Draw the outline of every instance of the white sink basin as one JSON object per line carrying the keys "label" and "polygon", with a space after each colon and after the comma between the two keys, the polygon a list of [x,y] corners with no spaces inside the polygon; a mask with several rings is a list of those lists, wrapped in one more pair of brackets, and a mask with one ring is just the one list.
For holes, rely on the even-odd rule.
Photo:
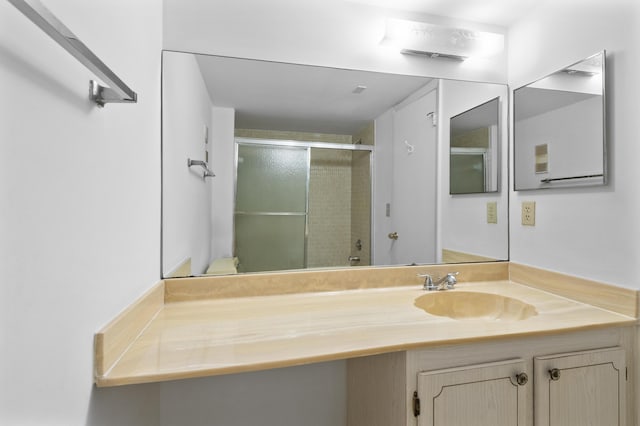
{"label": "white sink basin", "polygon": [[488,293],[449,290],[451,291],[431,292],[423,295],[415,299],[414,305],[432,315],[447,317],[460,320],[472,320],[476,319],[489,320],[493,319],[508,320],[523,320],[538,314],[534,306],[514,298]]}

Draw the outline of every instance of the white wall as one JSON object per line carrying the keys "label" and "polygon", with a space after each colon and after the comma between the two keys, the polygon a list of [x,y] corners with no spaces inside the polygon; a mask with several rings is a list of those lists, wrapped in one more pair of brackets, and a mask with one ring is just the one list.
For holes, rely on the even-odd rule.
{"label": "white wall", "polygon": [[373,164],[372,177],[374,190],[372,196],[372,229],[380,231],[373,232],[372,241],[372,265],[391,265],[391,247],[389,243],[388,233],[394,232],[392,227],[393,223],[391,217],[386,215],[386,205],[392,203],[393,187],[393,161],[394,147],[393,143],[394,127],[394,113],[392,108],[375,119],[375,149],[373,153]]}
{"label": "white wall", "polygon": [[210,154],[210,162],[212,169],[216,175],[212,182],[213,186],[213,194],[212,201],[213,205],[212,228],[212,260],[218,258],[231,257],[233,253],[233,217],[235,197],[234,191],[235,167],[235,146],[234,139],[235,109],[215,106],[212,109],[212,126],[210,130],[210,138],[213,150]]}
{"label": "white wall", "polygon": [[209,155],[213,154],[212,104],[195,56],[172,52],[164,52],[163,56],[162,121],[162,137],[163,213],[162,258],[163,276],[167,276],[187,259],[191,259],[192,274],[201,274],[205,272],[211,260],[212,224],[212,199],[213,177],[203,178],[203,168],[199,166],[187,167],[187,159],[198,160],[205,160],[205,151],[209,151]]}
{"label": "white wall", "polygon": [[318,363],[307,366],[294,367],[210,378],[183,380],[162,385],[161,426],[229,426],[233,425],[288,426],[338,426],[346,424],[346,403],[347,399],[345,382],[346,370],[346,361]]}
{"label": "white wall", "polygon": [[[515,184],[518,189],[536,189],[550,185],[541,182],[541,179],[603,174],[603,137],[602,114],[602,98],[598,96],[515,122],[514,132],[517,136],[517,152],[514,158]],[[548,173],[535,173],[535,146],[547,143],[548,155]],[[593,183],[593,179],[583,180],[583,184]],[[582,183],[579,181],[567,181],[574,185]],[[579,126],[568,126],[567,123],[579,123]],[[561,186],[563,181],[553,183]],[[594,179],[601,181],[602,177]]]}
{"label": "white wall", "polygon": [[[564,0],[543,3],[509,31],[509,82],[512,88],[524,85],[603,49],[607,49],[607,80],[608,112],[607,116],[610,183],[604,187],[525,192],[511,192],[510,212],[511,224],[510,236],[512,261],[549,269],[633,288],[640,288],[640,265],[637,261],[640,255],[639,232],[640,197],[638,193],[640,145],[637,140],[637,105],[640,98],[640,84],[637,71],[640,64],[640,51],[638,47],[640,20],[640,3],[634,0],[618,0],[609,2]],[[519,224],[521,202],[526,200],[536,201],[536,227],[525,227]]]}
{"label": "white wall", "polygon": [[56,15],[139,95],[139,102],[133,105],[111,104],[100,110],[88,100],[88,81],[94,76],[7,2],[0,2],[0,204],[0,278],[0,425],[158,425],[159,386],[152,385],[126,387],[115,389],[96,389],[93,384],[93,334],[159,279],[160,269],[160,148],[160,63],[162,8],[161,2],[119,0],[100,2],[60,0],[45,2]]}
{"label": "white wall", "polygon": [[391,207],[391,232],[398,232],[398,240],[387,239],[386,245],[390,248],[391,255],[390,260],[392,265],[405,264],[431,264],[436,262],[436,220],[437,206],[436,202],[437,192],[437,131],[429,114],[434,113],[437,107],[437,85],[435,81],[422,88],[393,109],[393,165]]}
{"label": "white wall", "polygon": [[[506,103],[508,98],[508,89],[505,85],[495,84],[482,84],[448,80],[441,80],[439,87],[439,112],[438,137],[439,141],[438,164],[439,196],[438,200],[439,212],[439,255],[442,248],[499,259],[508,259],[508,174],[503,172],[499,176],[498,192],[482,194],[465,194],[449,195],[449,183],[450,118],[496,97],[500,97],[500,127],[501,141],[499,167],[504,171],[508,162],[508,108]],[[498,224],[487,224],[487,202],[497,202]]]}
{"label": "white wall", "polygon": [[504,33],[504,28],[457,21],[440,17],[423,15],[377,8],[346,0],[252,0],[234,1],[164,0],[164,45],[167,49],[259,59],[417,75],[504,83],[506,79],[506,53],[487,59],[462,64],[456,61],[429,61],[424,58],[400,54],[380,47],[379,42],[383,39],[386,17],[429,21],[435,24],[458,25],[466,28]]}

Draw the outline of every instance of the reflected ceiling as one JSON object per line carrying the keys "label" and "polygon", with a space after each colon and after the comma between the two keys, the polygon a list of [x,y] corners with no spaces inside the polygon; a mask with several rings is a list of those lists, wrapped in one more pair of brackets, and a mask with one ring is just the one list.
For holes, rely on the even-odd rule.
{"label": "reflected ceiling", "polygon": [[355,134],[375,118],[431,81],[431,78],[299,65],[202,55],[197,55],[197,60],[212,101],[216,106],[236,108],[236,128],[272,130],[289,129],[293,131],[316,133]]}

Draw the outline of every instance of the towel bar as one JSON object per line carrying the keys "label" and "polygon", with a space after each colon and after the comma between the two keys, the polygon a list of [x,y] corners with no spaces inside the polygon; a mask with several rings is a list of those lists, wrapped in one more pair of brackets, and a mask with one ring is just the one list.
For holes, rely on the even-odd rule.
{"label": "towel bar", "polygon": [[105,83],[111,87],[102,86],[95,81],[90,80],[89,98],[101,107],[108,103],[137,103],[137,94],[131,89],[84,44],[56,17],[38,0],[7,0],[29,19]]}

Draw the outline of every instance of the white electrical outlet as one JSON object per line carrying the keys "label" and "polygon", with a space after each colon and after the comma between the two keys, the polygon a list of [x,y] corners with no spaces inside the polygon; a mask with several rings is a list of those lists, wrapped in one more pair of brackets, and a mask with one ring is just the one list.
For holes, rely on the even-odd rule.
{"label": "white electrical outlet", "polygon": [[522,202],[522,211],[521,209],[522,216],[521,221],[522,225],[531,226],[535,226],[535,202],[529,201],[525,202]]}

